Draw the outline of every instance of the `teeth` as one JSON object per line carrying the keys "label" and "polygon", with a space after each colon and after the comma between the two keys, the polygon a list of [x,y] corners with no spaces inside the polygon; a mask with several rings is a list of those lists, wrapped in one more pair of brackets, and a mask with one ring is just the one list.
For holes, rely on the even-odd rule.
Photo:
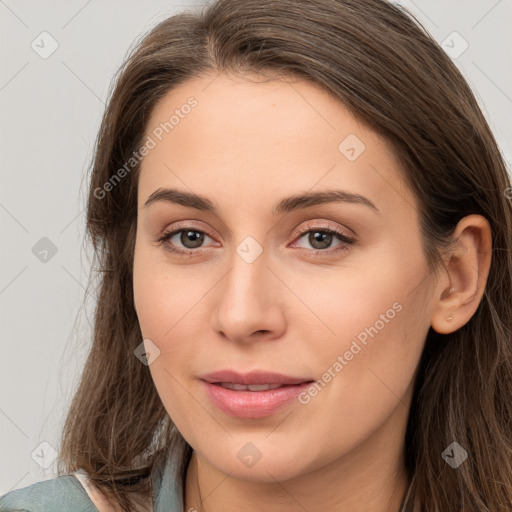
{"label": "teeth", "polygon": [[224,388],[239,391],[243,391],[247,390],[254,391],[262,391],[274,389],[278,388],[282,386],[281,384],[274,384],[252,385],[246,385],[231,383],[219,383],[220,386]]}
{"label": "teeth", "polygon": [[282,385],[278,384],[265,384],[263,385],[250,385],[248,386],[249,390],[254,391],[261,391],[279,388]]}

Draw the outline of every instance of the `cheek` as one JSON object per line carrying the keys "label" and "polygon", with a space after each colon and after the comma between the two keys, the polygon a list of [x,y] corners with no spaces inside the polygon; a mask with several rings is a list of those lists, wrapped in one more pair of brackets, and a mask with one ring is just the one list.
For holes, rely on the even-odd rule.
{"label": "cheek", "polygon": [[203,326],[206,320],[198,318],[201,296],[205,292],[191,286],[192,281],[188,280],[188,286],[166,274],[161,274],[154,269],[134,279],[134,292],[137,302],[139,323],[143,337],[151,340],[160,350],[158,364],[151,365],[151,371],[155,370],[161,366],[174,374],[186,375],[197,351],[195,340],[200,339],[199,326]]}
{"label": "cheek", "polygon": [[192,368],[197,352],[195,340],[201,338],[198,330],[204,323],[204,319],[199,320],[200,302],[206,291],[198,286],[202,278],[195,278],[182,268],[169,266],[165,259],[165,255],[161,256],[152,251],[146,251],[136,247],[134,261],[133,282],[134,296],[139,324],[144,339],[149,339],[159,349],[159,354],[149,367],[156,388],[167,411],[178,425],[189,420],[189,416],[194,416],[195,408],[190,406],[190,394],[184,390],[190,387],[193,373]]}
{"label": "cheek", "polygon": [[301,325],[301,331],[310,333],[310,342],[314,340],[317,347],[322,353],[339,354],[349,350],[352,340],[357,339],[362,343],[374,337],[385,338],[388,334],[391,338],[390,344],[397,343],[396,334],[404,316],[410,315],[401,312],[409,309],[412,297],[409,293],[415,283],[424,272],[420,258],[411,253],[408,264],[398,251],[380,247],[377,250],[359,254],[338,267],[329,269],[319,268],[309,274],[284,270],[286,282],[293,283],[293,290],[297,297],[302,298],[309,311],[302,307],[302,314],[290,321],[291,327],[295,323]]}
{"label": "cheek", "polygon": [[175,336],[176,329],[188,321],[187,316],[199,299],[201,291],[197,286],[197,281],[191,276],[183,268],[169,265],[162,250],[148,249],[136,245],[134,261],[133,280],[134,298],[139,322],[144,337],[149,338],[157,344],[163,344],[164,339]]}
{"label": "cheek", "polygon": [[[411,254],[407,261],[397,253],[382,251],[378,265],[366,263],[367,273],[359,269],[339,280],[339,286],[331,283],[325,296],[317,295],[315,304],[318,308],[319,314],[334,333],[322,337],[322,348],[316,366],[321,376],[309,395],[302,398],[311,415],[323,419],[318,422],[319,436],[355,443],[369,435],[382,424],[395,408],[405,405],[405,397],[411,384],[429,327],[427,300],[427,290],[419,284],[429,271],[420,255]],[[346,418],[341,428],[339,418]]]}

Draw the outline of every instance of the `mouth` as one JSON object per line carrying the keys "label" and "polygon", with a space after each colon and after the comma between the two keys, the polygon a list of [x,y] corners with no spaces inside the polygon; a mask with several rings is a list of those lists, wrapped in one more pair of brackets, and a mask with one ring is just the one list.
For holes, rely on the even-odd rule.
{"label": "mouth", "polygon": [[230,416],[239,418],[252,419],[267,417],[294,403],[299,395],[303,392],[315,381],[311,378],[295,377],[274,373],[258,371],[242,374],[229,369],[219,372],[211,373],[200,377],[207,396],[211,403],[222,412]]}
{"label": "mouth", "polygon": [[253,370],[249,372],[243,373],[238,372],[232,369],[225,369],[200,376],[199,378],[207,382],[215,384],[228,384],[249,386],[264,385],[276,385],[280,386],[301,384],[301,383],[314,380],[312,377],[302,377],[286,375],[268,371],[258,370]]}
{"label": "mouth", "polygon": [[263,391],[280,388],[291,385],[279,384],[257,384],[247,385],[228,382],[212,383],[219,386],[220,386],[226,389],[230,389],[236,391],[251,391],[256,392]]}

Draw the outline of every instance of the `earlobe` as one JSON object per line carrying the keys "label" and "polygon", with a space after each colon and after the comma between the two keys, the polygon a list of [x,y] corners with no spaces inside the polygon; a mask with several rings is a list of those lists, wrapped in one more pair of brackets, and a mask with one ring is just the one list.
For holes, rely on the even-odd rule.
{"label": "earlobe", "polygon": [[[449,322],[451,322],[453,319],[453,315],[450,313],[448,317],[446,317],[446,321]],[[455,292],[455,288],[452,287],[448,292],[449,294],[453,294]]]}
{"label": "earlobe", "polygon": [[[455,312],[458,306],[458,298],[455,296],[456,290],[453,286],[449,290],[445,290],[442,295],[443,298],[439,301],[435,310],[434,311],[431,324],[433,329],[440,334],[448,334],[458,329],[462,325],[457,325],[457,321],[454,322]],[[460,317],[456,320],[460,321]]]}
{"label": "earlobe", "polygon": [[474,214],[465,217],[459,222],[453,236],[454,240],[454,247],[448,254],[447,263],[445,264],[446,276],[439,280],[437,294],[439,298],[433,308],[431,324],[433,329],[440,334],[448,334],[455,331],[467,323],[476,311],[483,295],[490,269],[492,246],[492,240],[490,224],[485,218],[479,215]]}

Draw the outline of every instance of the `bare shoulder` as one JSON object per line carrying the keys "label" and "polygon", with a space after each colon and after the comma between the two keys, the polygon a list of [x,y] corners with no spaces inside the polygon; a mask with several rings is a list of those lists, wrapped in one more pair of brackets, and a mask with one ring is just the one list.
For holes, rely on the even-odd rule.
{"label": "bare shoulder", "polygon": [[64,475],[55,478],[35,483],[26,487],[8,492],[0,497],[0,512],[18,512],[22,511],[31,512],[98,512],[98,510],[90,498],[80,481],[74,475]]}

